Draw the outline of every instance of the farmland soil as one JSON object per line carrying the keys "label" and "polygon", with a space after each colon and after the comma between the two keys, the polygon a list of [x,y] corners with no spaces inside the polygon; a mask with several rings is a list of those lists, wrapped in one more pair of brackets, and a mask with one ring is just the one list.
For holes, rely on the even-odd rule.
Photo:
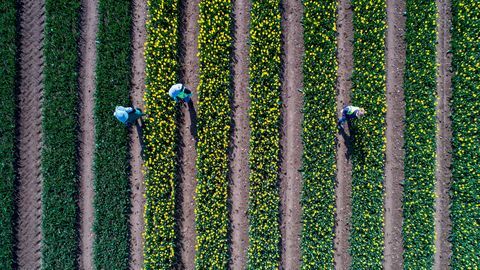
{"label": "farmland soil", "polygon": [[78,261],[79,269],[93,269],[93,249],[94,233],[92,229],[93,225],[94,215],[93,201],[94,197],[93,182],[93,163],[94,141],[94,120],[93,115],[95,84],[96,41],[95,43],[98,21],[97,6],[98,4],[96,0],[83,0],[81,3],[81,35],[79,44],[80,50],[79,82],[80,112],[79,120],[80,122],[79,145],[79,208],[80,212],[79,223],[79,256]]}
{"label": "farmland soil", "polygon": [[180,130],[181,141],[180,152],[180,181],[179,186],[181,193],[179,197],[180,211],[180,220],[179,224],[180,236],[180,256],[181,260],[179,264],[181,269],[194,269],[195,249],[196,242],[194,206],[194,199],[196,184],[196,142],[197,138],[196,131],[197,122],[196,120],[197,88],[199,81],[199,61],[197,56],[198,50],[198,40],[199,29],[198,25],[199,13],[199,0],[194,0],[190,1],[184,0],[181,3],[181,50],[182,50],[180,58],[181,69],[180,82],[185,84],[193,92],[192,101],[186,106],[181,104],[182,123]]}
{"label": "farmland soil", "polygon": [[451,12],[449,0],[437,0],[437,5],[439,14],[437,24],[438,45],[437,46],[437,62],[439,65],[437,83],[438,98],[437,103],[437,109],[436,162],[437,166],[436,171],[436,185],[435,190],[436,194],[435,211],[435,235],[436,233],[435,246],[434,269],[438,270],[443,269],[447,269],[450,264],[451,250],[451,245],[449,238],[451,227],[450,213],[449,209],[450,201],[449,192],[451,181],[451,153],[452,149],[451,142],[452,135],[449,103],[451,95],[451,80],[452,76],[451,67],[452,56],[449,52],[450,48],[451,35],[450,31],[451,27]]}
{"label": "farmland soil", "polygon": [[301,208],[300,201],[302,180],[302,176],[300,172],[302,161],[303,146],[301,136],[302,113],[303,97],[300,91],[303,83],[302,63],[303,45],[303,29],[301,23],[303,12],[303,6],[300,0],[286,0],[284,3],[282,20],[284,56],[283,56],[282,109],[282,117],[283,121],[281,137],[282,161],[280,172],[281,216],[281,233],[282,237],[281,262],[281,269],[300,269],[300,245],[301,223]]}
{"label": "farmland soil", "polygon": [[[351,263],[351,258],[349,254],[349,239],[351,227],[350,220],[351,218],[352,166],[350,158],[351,144],[348,127],[345,125],[344,132],[337,134],[338,146],[336,154],[337,164],[337,175],[335,191],[336,195],[335,239],[334,240],[334,260],[336,269],[348,269]],[[339,113],[344,106],[350,104],[350,95],[352,84],[351,79],[353,67],[353,9],[349,0],[339,0],[338,6],[337,25],[338,36],[337,40],[338,52],[337,56],[338,64],[338,78],[337,85],[338,89],[337,104],[337,108]]]}
{"label": "farmland soil", "polygon": [[18,159],[16,197],[16,209],[17,215],[15,229],[16,245],[15,250],[16,268],[23,269],[41,269],[41,247],[42,235],[41,231],[42,205],[41,199],[42,191],[42,181],[40,164],[41,160],[42,134],[42,128],[40,115],[42,104],[43,78],[43,54],[42,54],[45,13],[44,1],[22,0],[20,4],[21,8],[19,17],[20,23],[20,43],[19,47],[20,55],[20,78],[18,94],[18,105],[19,109],[17,133]]}
{"label": "farmland soil", "polygon": [[249,78],[248,69],[248,55],[249,51],[248,46],[250,1],[246,0],[235,0],[234,5],[235,31],[234,57],[235,61],[233,67],[234,82],[233,105],[233,114],[234,128],[232,136],[232,152],[230,157],[231,185],[230,189],[231,211],[231,246],[231,261],[230,268],[234,270],[246,269],[248,239],[248,220],[247,216],[249,184],[249,173],[248,158],[250,134],[248,111],[250,105],[250,101],[248,89]]}
{"label": "farmland soil", "polygon": [[385,174],[384,235],[385,239],[384,258],[384,269],[403,269],[403,257],[402,224],[403,220],[402,211],[402,206],[403,188],[401,184],[404,178],[404,151],[403,147],[404,143],[403,136],[405,112],[405,108],[403,86],[403,80],[406,51],[406,45],[404,40],[405,28],[405,0],[387,0],[387,14],[388,26],[386,40],[387,67],[386,80],[386,97],[387,101],[386,124],[386,157]]}
{"label": "farmland soil", "polygon": [[[131,173],[130,177],[131,195],[131,212],[129,220],[130,228],[130,248],[131,252],[130,265],[130,269],[143,269],[143,247],[144,241],[143,237],[144,227],[144,220],[143,216],[145,201],[145,190],[143,170],[143,138],[142,134],[143,122],[137,122],[135,128],[132,128],[130,134],[130,155]],[[146,28],[145,30],[147,6],[145,1],[139,0],[133,0],[132,19],[132,78],[131,99],[134,107],[138,108],[144,111],[143,95],[145,90],[145,61],[143,56],[144,50],[144,44],[146,40]]]}

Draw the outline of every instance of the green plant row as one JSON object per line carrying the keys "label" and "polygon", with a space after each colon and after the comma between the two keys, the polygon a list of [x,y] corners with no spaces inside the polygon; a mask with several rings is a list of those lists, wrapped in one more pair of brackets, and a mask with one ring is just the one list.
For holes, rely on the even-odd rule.
{"label": "green plant row", "polygon": [[367,115],[359,121],[354,122],[352,129],[353,137],[352,170],[352,211],[350,245],[350,252],[352,259],[352,269],[378,269],[382,267],[384,238],[383,233],[383,193],[385,142],[385,115],[386,109],[385,80],[385,50],[386,6],[385,0],[353,0],[354,14],[353,18],[354,32],[354,68],[352,76],[352,88],[351,103],[366,109]]}
{"label": "green plant row", "polygon": [[195,218],[197,238],[195,265],[197,269],[205,269],[213,267],[220,269],[228,269],[229,257],[229,213],[227,201],[228,197],[228,165],[229,161],[228,154],[232,120],[231,115],[231,91],[232,79],[231,68],[233,44],[232,31],[233,27],[232,4],[231,0],[206,0],[199,3],[199,46],[200,80],[198,88],[199,101],[198,106],[198,140],[197,177]]}
{"label": "green plant row", "polygon": [[404,170],[405,174],[403,202],[403,235],[404,251],[403,256],[405,269],[432,269],[434,250],[434,219],[435,179],[435,157],[436,145],[435,138],[436,128],[435,124],[436,90],[436,23],[437,13],[435,1],[419,1],[407,0],[406,5],[406,63],[404,76],[405,114],[405,129],[404,133],[405,145],[405,151]]}
{"label": "green plant row", "polygon": [[451,196],[452,200],[451,209],[452,231],[451,230],[452,252],[451,265],[453,269],[478,269],[480,260],[480,165],[480,56],[479,38],[480,34],[480,2],[475,0],[452,0],[453,25],[452,36],[453,64],[455,74],[452,81],[453,89],[451,106],[452,111],[453,146],[452,177]]}
{"label": "green plant row", "polygon": [[96,85],[94,115],[95,121],[94,188],[95,196],[94,200],[95,216],[93,228],[95,234],[94,249],[94,268],[99,269],[129,269],[129,222],[130,202],[129,171],[129,145],[128,130],[112,116],[116,105],[130,105],[129,94],[131,79],[131,32],[132,18],[130,1],[100,0],[98,8],[99,18],[97,41]]}
{"label": "green plant row", "polygon": [[305,48],[303,70],[304,75],[303,134],[303,162],[302,173],[303,177],[302,204],[302,222],[303,226],[301,246],[302,254],[302,269],[334,269],[333,244],[334,233],[335,193],[334,187],[336,168],[335,150],[336,118],[336,85],[338,64],[336,58],[336,17],[337,1],[303,0],[304,14],[303,19]]}
{"label": "green plant row", "polygon": [[78,244],[77,222],[78,210],[77,200],[78,196],[77,151],[78,137],[77,139],[78,121],[78,65],[79,61],[78,50],[80,10],[80,1],[60,0],[46,0],[45,5],[46,12],[44,48],[44,81],[42,119],[43,135],[42,160],[41,166],[43,179],[42,204],[43,213],[42,218],[42,269],[75,269]]}
{"label": "green plant row", "polygon": [[250,183],[249,206],[248,210],[249,222],[249,240],[247,268],[256,270],[278,268],[280,251],[279,210],[280,203],[278,178],[279,168],[279,151],[281,95],[280,73],[281,69],[281,19],[280,0],[253,0],[251,10],[250,35],[250,63],[249,67],[250,83],[249,82],[251,105],[249,112],[251,132],[249,160],[250,174],[249,179]]}
{"label": "green plant row", "polygon": [[178,56],[179,36],[178,31],[179,25],[179,4],[177,0],[148,0],[147,4],[148,8],[148,18],[146,26],[147,32],[147,41],[145,47],[146,73],[145,112],[150,116],[145,121],[144,135],[145,151],[145,159],[144,164],[146,171],[145,180],[146,192],[145,215],[144,213],[145,228],[144,269],[174,269],[176,265],[176,243],[177,239],[175,217],[175,210],[177,170],[178,129],[176,122],[178,115],[178,108],[168,95],[169,87],[178,82],[178,73],[179,69]]}
{"label": "green plant row", "polygon": [[2,58],[2,63],[0,67],[0,107],[2,111],[2,123],[0,126],[0,156],[2,157],[0,161],[0,256],[0,269],[13,269],[13,243],[14,235],[13,231],[14,197],[14,192],[15,172],[14,168],[15,156],[15,113],[16,109],[15,100],[15,79],[17,75],[15,58],[17,51],[16,41],[17,37],[16,26],[17,8],[15,0],[5,0],[0,3],[0,54]]}

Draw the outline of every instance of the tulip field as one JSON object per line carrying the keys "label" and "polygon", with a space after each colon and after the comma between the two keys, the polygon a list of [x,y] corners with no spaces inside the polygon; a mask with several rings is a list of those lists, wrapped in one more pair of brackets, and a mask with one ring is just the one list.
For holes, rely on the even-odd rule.
{"label": "tulip field", "polygon": [[[0,132],[0,269],[290,269],[413,269],[479,269],[480,263],[480,4],[479,0],[400,0],[405,9],[399,12],[386,0],[251,0],[242,12],[234,0],[155,0],[135,1],[7,0],[0,2],[0,103],[3,117]],[[398,167],[405,175],[396,188],[402,191],[394,207],[387,204],[389,178],[386,167],[393,154],[403,161]],[[137,124],[126,127],[112,115],[116,105],[129,106],[136,103],[146,114]],[[366,110],[366,116],[348,122],[341,131],[336,125],[345,100]],[[183,82],[194,94],[189,104],[175,103],[167,93],[171,85]],[[304,103],[295,107],[286,92],[291,79],[297,83]],[[98,22],[88,40],[87,3],[93,5]],[[393,99],[391,74],[402,74],[400,83],[401,104]],[[397,254],[389,254],[387,235],[394,235],[403,245]],[[91,107],[86,106],[82,81],[89,79],[93,86]],[[301,205],[295,220],[286,222],[289,208],[286,198]],[[286,235],[289,222],[301,225],[295,244]],[[297,130],[287,127],[294,109],[302,113]],[[392,26],[401,32],[405,47],[391,43]],[[390,210],[399,213],[398,228],[388,229]],[[284,163],[298,171],[300,179],[286,179]],[[245,165],[233,166],[234,151],[244,154]],[[391,129],[401,138],[402,149],[392,147]],[[86,157],[91,157],[91,179],[83,175]],[[300,192],[287,192],[289,181],[298,181]],[[94,44],[95,57],[86,56],[84,44]],[[88,127],[81,116],[90,109],[93,126]],[[93,135],[90,142],[81,139],[86,126]],[[89,77],[83,75],[87,60],[93,59]],[[295,163],[285,149],[302,149],[293,154],[300,160]],[[291,12],[301,12],[302,21],[289,20]],[[443,175],[439,159],[452,163]],[[292,68],[303,76],[292,78],[285,75]],[[238,53],[236,43],[247,46],[246,54]],[[387,63],[394,60],[402,64],[393,71]],[[446,231],[448,244],[439,245],[442,233]],[[441,194],[448,194],[447,203],[437,204]],[[453,149],[447,152],[438,140],[444,140]],[[303,38],[292,39],[292,31],[301,31]],[[237,118],[249,129],[238,131]],[[143,83],[140,87],[131,81],[140,76]],[[84,151],[84,143],[91,143],[93,151]],[[237,185],[239,174],[249,183]],[[239,92],[248,96],[248,102],[240,101]],[[144,161],[141,166],[132,162],[136,156]],[[91,197],[86,195],[85,184],[91,185]],[[291,57],[300,61],[298,66],[288,62]],[[402,128],[391,126],[393,116]],[[292,8],[292,3],[301,3],[302,10]],[[246,37],[238,33],[240,29],[249,29]],[[240,18],[247,10],[249,22]],[[141,139],[139,145],[134,145],[134,135]],[[289,136],[296,136],[299,143],[292,143]],[[141,199],[133,197],[135,192],[144,194]],[[235,234],[240,244],[231,244]],[[288,254],[299,254],[299,258],[289,258]],[[193,186],[189,195],[185,185]],[[404,20],[405,27],[394,24]],[[246,139],[242,145],[238,133]],[[132,211],[134,205],[143,213]],[[448,212],[448,219],[438,212]]]}

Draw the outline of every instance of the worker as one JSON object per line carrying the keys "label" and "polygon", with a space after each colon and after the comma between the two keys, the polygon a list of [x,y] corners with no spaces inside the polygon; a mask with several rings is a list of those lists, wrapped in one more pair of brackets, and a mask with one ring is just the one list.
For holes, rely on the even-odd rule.
{"label": "worker", "polygon": [[342,117],[339,119],[338,123],[338,127],[339,129],[343,129],[343,123],[347,121],[349,121],[356,118],[361,118],[366,112],[363,108],[352,106],[345,106],[342,110]]}
{"label": "worker", "polygon": [[127,126],[128,126],[135,123],[137,119],[141,118],[144,115],[141,110],[137,108],[135,109],[131,107],[116,106],[115,110],[114,115],[118,120]]}
{"label": "worker", "polygon": [[188,89],[182,84],[179,83],[172,86],[169,91],[169,94],[172,99],[178,102],[180,102],[189,103],[192,95],[192,92]]}

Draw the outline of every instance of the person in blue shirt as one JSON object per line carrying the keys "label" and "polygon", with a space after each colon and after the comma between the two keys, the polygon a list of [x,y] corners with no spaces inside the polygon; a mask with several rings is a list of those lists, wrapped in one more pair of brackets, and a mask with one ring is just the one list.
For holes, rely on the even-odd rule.
{"label": "person in blue shirt", "polygon": [[192,94],[193,95],[191,91],[184,86],[184,85],[179,83],[172,86],[169,91],[169,96],[172,97],[173,100],[179,102],[189,103],[191,99]]}
{"label": "person in blue shirt", "polygon": [[367,112],[362,108],[354,106],[345,106],[342,110],[342,116],[339,120],[337,124],[339,129],[343,129],[343,124],[347,121],[351,121],[352,119],[361,118]]}
{"label": "person in blue shirt", "polygon": [[141,110],[137,108],[135,109],[131,107],[116,106],[115,110],[114,115],[117,119],[118,120],[127,126],[133,124],[140,118],[144,115]]}

